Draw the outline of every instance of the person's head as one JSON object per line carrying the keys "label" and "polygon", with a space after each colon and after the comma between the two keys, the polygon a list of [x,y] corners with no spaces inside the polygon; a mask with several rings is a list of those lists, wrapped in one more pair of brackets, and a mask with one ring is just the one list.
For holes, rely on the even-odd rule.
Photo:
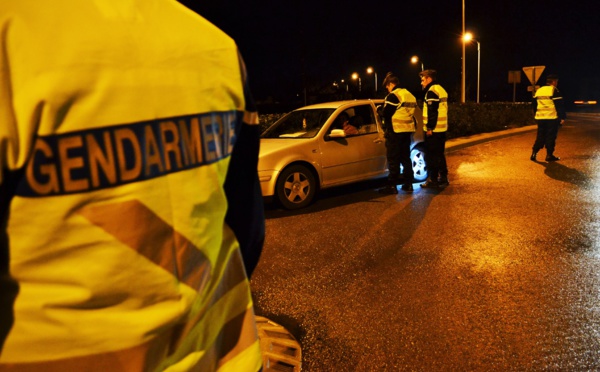
{"label": "person's head", "polygon": [[336,120],[335,125],[334,127],[339,129],[342,128],[343,125],[349,121],[349,116],[347,112],[343,112],[339,114]]}
{"label": "person's head", "polygon": [[554,74],[551,74],[547,76],[546,80],[546,84],[548,85],[552,85],[556,87],[558,84],[558,79],[559,79],[558,75]]}
{"label": "person's head", "polygon": [[387,89],[388,93],[391,93],[399,84],[399,80],[392,72],[388,72],[383,82],[383,86]]}
{"label": "person's head", "polygon": [[427,85],[436,80],[436,76],[437,74],[436,70],[434,70],[428,69],[421,72],[419,74],[420,79],[422,88],[425,88]]}

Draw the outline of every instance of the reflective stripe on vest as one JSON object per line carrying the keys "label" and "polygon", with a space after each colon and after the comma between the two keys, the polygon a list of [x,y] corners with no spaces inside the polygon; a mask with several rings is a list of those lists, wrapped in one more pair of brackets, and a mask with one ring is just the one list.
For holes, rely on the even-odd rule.
{"label": "reflective stripe on vest", "polygon": [[549,86],[544,86],[537,90],[534,97],[537,101],[537,109],[535,115],[535,120],[550,120],[558,118],[558,114],[553,100],[554,90],[554,86],[548,85]]}
{"label": "reflective stripe on vest", "polygon": [[[448,127],[448,120],[447,116],[448,110],[448,105],[447,103],[448,95],[444,88],[436,84],[431,86],[429,90],[437,94],[438,98],[436,99],[426,99],[423,109],[423,124],[424,122],[423,130],[427,132],[428,114],[428,106],[427,102],[439,102],[438,111],[438,116],[436,126],[433,131],[436,132],[446,132]],[[424,96],[427,97],[427,91]]]}
{"label": "reflective stripe on vest", "polygon": [[407,90],[399,87],[392,92],[397,96],[400,102],[392,118],[392,124],[394,132],[398,133],[407,132],[415,132],[415,126],[413,118],[416,107],[416,98]]}

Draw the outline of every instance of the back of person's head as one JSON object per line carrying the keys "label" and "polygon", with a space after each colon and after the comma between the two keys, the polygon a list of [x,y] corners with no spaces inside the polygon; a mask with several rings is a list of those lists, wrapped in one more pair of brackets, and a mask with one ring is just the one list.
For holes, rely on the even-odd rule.
{"label": "back of person's head", "polygon": [[436,81],[437,77],[437,71],[432,69],[428,69],[419,73],[419,76],[422,77],[428,77],[432,79],[432,81]]}
{"label": "back of person's head", "polygon": [[546,84],[550,84],[558,82],[559,76],[556,74],[549,74],[546,78]]}
{"label": "back of person's head", "polygon": [[392,72],[388,72],[385,77],[383,82],[382,86],[386,88],[387,84],[391,83],[395,86],[398,86],[399,84],[399,80],[396,75],[395,76]]}

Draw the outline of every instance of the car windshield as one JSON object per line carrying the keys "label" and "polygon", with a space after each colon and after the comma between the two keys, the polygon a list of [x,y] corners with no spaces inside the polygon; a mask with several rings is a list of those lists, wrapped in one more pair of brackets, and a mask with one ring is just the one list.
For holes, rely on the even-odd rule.
{"label": "car windshield", "polygon": [[304,110],[292,111],[277,121],[262,133],[261,138],[311,138],[315,136],[335,110],[333,109],[314,109],[310,110]]}

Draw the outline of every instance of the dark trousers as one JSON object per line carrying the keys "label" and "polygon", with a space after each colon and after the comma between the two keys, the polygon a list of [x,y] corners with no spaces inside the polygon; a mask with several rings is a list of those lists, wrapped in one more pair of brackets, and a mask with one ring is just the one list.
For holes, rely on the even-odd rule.
{"label": "dark trousers", "polygon": [[426,150],[425,159],[428,171],[429,179],[437,183],[439,177],[443,178],[447,178],[448,172],[445,154],[446,132],[433,132],[431,136],[426,136],[425,139]]}
{"label": "dark trousers", "polygon": [[550,120],[536,120],[538,126],[536,139],[533,146],[533,152],[537,152],[545,147],[546,149],[547,155],[553,155],[557,136],[560,125],[560,119],[554,119]]}
{"label": "dark trousers", "polygon": [[406,132],[398,133],[390,131],[387,135],[386,141],[387,155],[389,171],[388,179],[390,184],[394,185],[398,184],[400,173],[400,165],[402,165],[403,183],[406,185],[412,184],[413,178],[413,173],[412,162],[410,157],[412,132]]}

